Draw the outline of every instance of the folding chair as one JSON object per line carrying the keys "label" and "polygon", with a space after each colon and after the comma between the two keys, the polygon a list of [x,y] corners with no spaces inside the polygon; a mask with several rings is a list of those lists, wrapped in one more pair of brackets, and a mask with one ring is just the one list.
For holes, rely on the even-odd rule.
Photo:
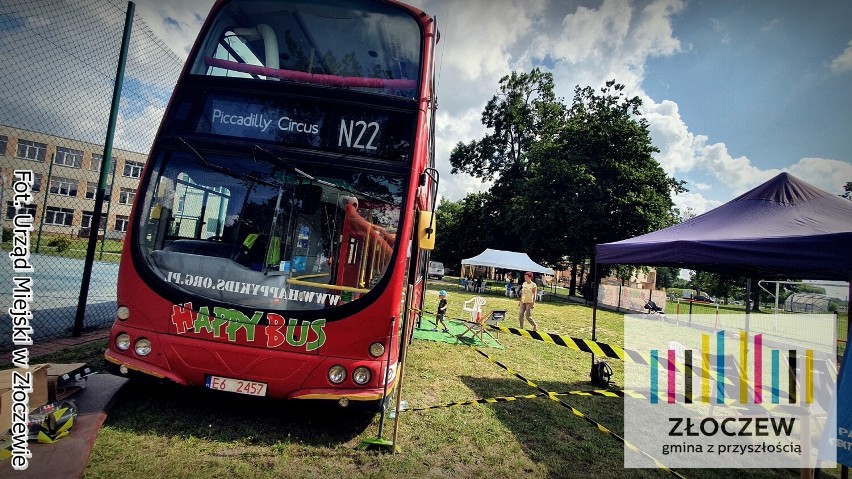
{"label": "folding chair", "polygon": [[[491,312],[485,320],[484,323],[489,326],[499,326],[499,322],[505,320],[506,310],[492,310]],[[499,339],[499,328],[496,332],[495,339]]]}
{"label": "folding chair", "polygon": [[470,332],[474,337],[479,337],[480,341],[484,342],[482,336],[485,331],[484,319],[482,315],[482,306],[486,304],[486,299],[477,296],[463,303],[463,310],[470,313],[470,320],[462,321],[466,328],[466,330],[459,336],[464,336]]}

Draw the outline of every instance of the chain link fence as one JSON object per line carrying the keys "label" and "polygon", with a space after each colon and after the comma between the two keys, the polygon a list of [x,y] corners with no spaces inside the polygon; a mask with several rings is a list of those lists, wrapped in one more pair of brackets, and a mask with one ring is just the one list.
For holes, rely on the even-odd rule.
{"label": "chain link fence", "polygon": [[[32,316],[33,340],[69,335],[73,328],[81,288],[89,288],[83,328],[89,330],[109,326],[114,318],[118,264],[142,168],[183,62],[163,41],[156,37],[137,12],[134,19],[102,211],[93,211],[100,173],[104,165],[104,146],[128,4],[109,0],[5,0],[0,3],[0,62],[3,66],[0,96],[0,192],[3,259],[0,263],[0,301],[4,318],[0,327],[0,349],[11,348],[11,313],[14,271],[9,252],[13,247],[13,225],[17,215],[32,215],[33,223],[29,238],[32,290],[28,303]],[[21,210],[13,204],[14,171],[32,171],[32,202]],[[81,284],[89,235],[97,235],[97,246],[90,285]],[[101,214],[98,231],[91,231],[94,216]]]}

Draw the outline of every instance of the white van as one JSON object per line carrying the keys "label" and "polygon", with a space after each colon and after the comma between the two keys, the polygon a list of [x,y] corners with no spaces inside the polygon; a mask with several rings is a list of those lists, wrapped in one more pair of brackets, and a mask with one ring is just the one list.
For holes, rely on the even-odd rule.
{"label": "white van", "polygon": [[427,277],[432,278],[432,277],[436,278],[440,280],[444,277],[444,267],[443,263],[430,261],[428,264]]}

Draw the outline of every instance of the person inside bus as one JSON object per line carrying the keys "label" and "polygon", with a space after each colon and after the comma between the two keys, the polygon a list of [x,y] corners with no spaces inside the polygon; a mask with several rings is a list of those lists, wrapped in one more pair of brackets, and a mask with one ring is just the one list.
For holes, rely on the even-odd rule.
{"label": "person inside bus", "polygon": [[445,290],[441,290],[439,293],[439,301],[438,306],[436,311],[436,315],[435,328],[431,331],[437,331],[438,324],[440,323],[443,328],[443,333],[449,333],[449,330],[446,325],[444,321],[445,316],[447,311],[448,303],[446,298],[447,294]]}
{"label": "person inside bus", "polygon": [[525,316],[532,326],[533,331],[537,331],[537,325],[532,317],[532,311],[535,305],[537,290],[537,286],[533,281],[533,272],[526,272],[524,276],[524,283],[521,285],[519,293],[519,316],[520,328],[524,329]]}

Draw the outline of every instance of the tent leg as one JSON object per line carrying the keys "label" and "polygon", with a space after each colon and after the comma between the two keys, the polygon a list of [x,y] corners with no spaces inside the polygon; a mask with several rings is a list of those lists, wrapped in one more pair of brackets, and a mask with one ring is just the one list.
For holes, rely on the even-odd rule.
{"label": "tent leg", "polygon": [[[590,293],[593,297],[592,336],[592,340],[596,341],[596,319],[598,303],[597,280],[597,274],[596,261],[592,260],[592,281],[590,289]],[[595,362],[595,356],[593,352],[591,355],[591,372],[594,368]]]}

